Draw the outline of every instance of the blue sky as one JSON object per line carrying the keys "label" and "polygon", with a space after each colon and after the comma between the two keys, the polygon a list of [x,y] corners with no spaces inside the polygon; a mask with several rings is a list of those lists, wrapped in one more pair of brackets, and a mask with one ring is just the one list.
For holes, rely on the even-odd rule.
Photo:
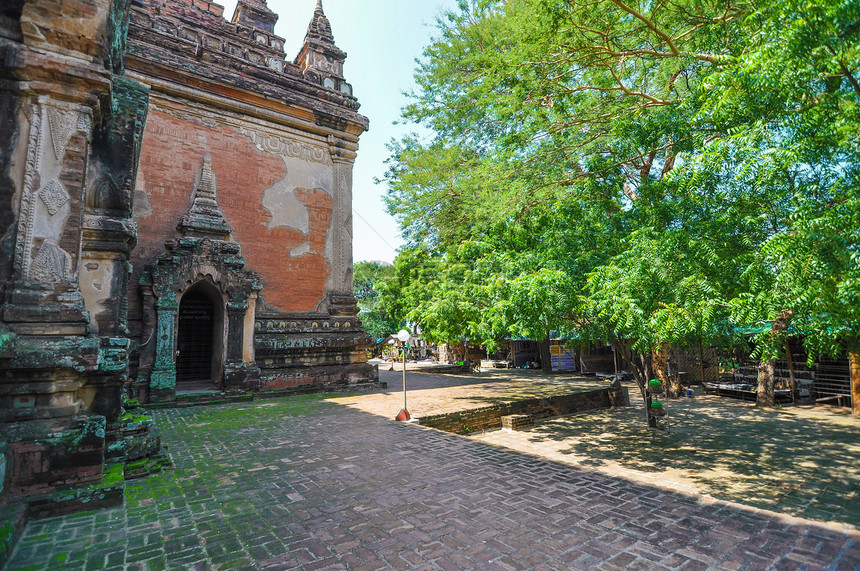
{"label": "blue sky", "polygon": [[[324,10],[330,21],[336,44],[349,55],[345,65],[345,77],[352,85],[361,105],[360,113],[370,118],[371,129],[362,136],[354,173],[354,261],[377,260],[391,262],[402,243],[396,221],[386,213],[382,198],[385,193],[385,186],[374,184],[374,178],[381,178],[385,171],[384,161],[388,158],[386,143],[414,128],[393,125],[407,101],[401,92],[413,90],[415,61],[435,34],[436,17],[446,9],[454,9],[457,0],[323,0]],[[293,60],[298,52],[314,11],[316,0],[268,0],[268,6],[280,16],[275,32],[286,40],[285,51],[289,60]],[[236,0],[220,2],[225,8],[225,17],[231,20]]]}

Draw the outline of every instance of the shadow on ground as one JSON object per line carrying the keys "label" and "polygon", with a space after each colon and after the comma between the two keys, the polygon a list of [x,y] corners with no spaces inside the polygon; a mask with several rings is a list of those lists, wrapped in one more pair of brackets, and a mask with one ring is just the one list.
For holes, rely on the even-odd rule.
{"label": "shadow on ground", "polygon": [[696,484],[700,492],[721,499],[821,521],[834,521],[860,527],[860,423],[850,417],[762,410],[747,404],[714,397],[669,402],[668,432],[653,432],[646,429],[639,396],[631,395],[633,406],[619,410],[583,414],[544,422],[529,432],[528,441],[535,445],[558,444],[554,448],[562,454],[577,456],[580,466],[603,467],[613,464],[644,473],[682,475]]}

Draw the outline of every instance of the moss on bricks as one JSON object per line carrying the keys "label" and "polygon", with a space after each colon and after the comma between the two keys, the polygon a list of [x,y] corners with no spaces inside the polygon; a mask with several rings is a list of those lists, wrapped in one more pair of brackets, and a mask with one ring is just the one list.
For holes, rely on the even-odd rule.
{"label": "moss on bricks", "polygon": [[22,504],[9,504],[0,509],[0,568],[2,568],[11,553],[27,522],[27,518],[28,514],[26,505]]}
{"label": "moss on bricks", "polygon": [[14,543],[15,527],[10,523],[0,525],[0,563],[4,562],[11,552]]}
{"label": "moss on bricks", "polygon": [[16,338],[14,334],[4,327],[5,326],[0,325],[0,358],[4,357],[9,358],[13,355],[15,342]]}
{"label": "moss on bricks", "polygon": [[100,482],[84,487],[66,487],[55,490],[51,495],[40,500],[33,501],[30,506],[30,513],[32,518],[37,519],[116,506],[122,504],[125,488],[124,465],[120,462],[112,462],[105,464]]}

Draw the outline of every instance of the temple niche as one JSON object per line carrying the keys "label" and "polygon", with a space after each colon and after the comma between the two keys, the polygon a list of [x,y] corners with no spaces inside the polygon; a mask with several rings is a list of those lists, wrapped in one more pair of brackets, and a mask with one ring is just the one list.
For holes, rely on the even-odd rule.
{"label": "temple niche", "polygon": [[[346,54],[335,45],[330,25],[318,0],[302,47],[294,62],[284,58],[284,39],[274,34],[277,17],[262,0],[240,0],[229,22],[220,5],[200,0],[11,0],[0,12],[0,163],[0,516],[11,518],[6,500],[26,499],[34,516],[123,501],[120,473],[140,475],[159,464],[159,438],[137,403],[169,403],[251,393],[269,395],[378,386],[378,372],[365,361],[369,337],[361,326],[352,292],[352,171],[360,136],[369,126],[342,72]],[[57,25],[72,18],[76,25]]]}

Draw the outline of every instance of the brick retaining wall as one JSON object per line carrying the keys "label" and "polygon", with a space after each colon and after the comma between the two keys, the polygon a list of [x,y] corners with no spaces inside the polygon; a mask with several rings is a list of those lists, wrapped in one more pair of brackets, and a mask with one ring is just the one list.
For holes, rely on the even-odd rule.
{"label": "brick retaining wall", "polygon": [[[458,434],[466,434],[501,429],[502,425],[501,417],[516,414],[526,414],[538,419],[549,418],[591,410],[611,408],[609,392],[613,389],[600,389],[592,391],[518,401],[494,406],[419,418],[420,425]],[[622,405],[630,404],[623,389],[618,388],[616,399]]]}

